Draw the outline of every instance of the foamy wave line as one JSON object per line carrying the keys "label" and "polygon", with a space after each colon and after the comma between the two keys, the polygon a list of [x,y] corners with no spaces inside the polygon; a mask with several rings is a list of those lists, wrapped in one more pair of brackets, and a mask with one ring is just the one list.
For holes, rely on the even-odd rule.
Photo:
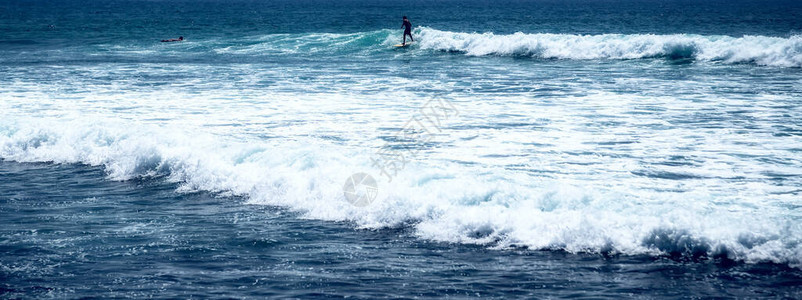
{"label": "foamy wave line", "polygon": [[62,121],[34,120],[10,122],[8,116],[0,122],[0,159],[25,162],[82,163],[104,167],[112,180],[124,180],[137,177],[162,176],[181,184],[181,189],[219,192],[247,196],[251,203],[285,206],[304,213],[306,217],[324,220],[350,221],[365,229],[412,225],[419,237],[438,241],[477,244],[500,248],[513,246],[579,252],[638,255],[669,255],[687,258],[721,257],[746,262],[774,262],[802,268],[802,228],[790,218],[773,210],[732,211],[722,208],[711,211],[711,199],[672,198],[663,194],[629,194],[568,185],[557,182],[539,181],[527,175],[502,170],[474,169],[456,164],[410,165],[394,180],[394,185],[382,185],[378,200],[366,208],[356,208],[343,200],[342,187],[345,179],[354,171],[371,170],[367,159],[350,149],[319,143],[285,143],[274,145],[253,141],[226,140],[218,136],[180,130],[107,121]]}
{"label": "foamy wave line", "polygon": [[676,59],[685,58],[706,61],[719,61],[727,63],[752,63],[760,65],[790,67],[802,67],[802,36],[797,35],[789,38],[758,36],[746,36],[738,38],[727,36],[709,36],[685,34],[664,35],[642,34],[629,35],[617,34],[587,35],[557,34],[532,34],[518,33],[506,35],[498,35],[491,33],[469,33],[442,31],[424,27],[419,30],[419,44],[422,49],[462,52],[474,56],[494,55],[525,56],[549,59],[614,59],[669,58]]}

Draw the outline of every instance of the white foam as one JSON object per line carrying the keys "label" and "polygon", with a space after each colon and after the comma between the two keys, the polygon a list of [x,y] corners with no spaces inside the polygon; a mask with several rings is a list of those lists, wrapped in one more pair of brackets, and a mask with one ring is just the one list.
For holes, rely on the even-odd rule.
{"label": "white foam", "polygon": [[[180,184],[180,190],[201,190],[246,196],[252,204],[279,205],[303,212],[307,218],[353,222],[363,229],[410,224],[422,239],[503,247],[521,244],[537,249],[634,254],[689,253],[723,254],[745,262],[770,261],[802,266],[802,227],[797,197],[802,183],[802,143],[797,136],[773,135],[802,117],[795,92],[722,96],[710,91],[719,88],[746,90],[757,83],[743,76],[709,76],[699,80],[662,80],[654,77],[616,78],[617,84],[635,86],[646,95],[606,92],[611,86],[567,82],[560,76],[537,83],[546,87],[560,87],[563,97],[466,91],[452,94],[461,114],[434,145],[409,165],[389,185],[371,165],[370,155],[384,143],[380,138],[394,133],[429,97],[407,91],[452,91],[456,78],[406,79],[343,73],[317,74],[307,81],[291,78],[307,74],[295,66],[263,68],[248,64],[166,66],[145,64],[132,66],[62,66],[51,71],[64,81],[45,80],[18,70],[19,78],[0,86],[0,159],[90,164],[105,167],[111,180],[125,180],[139,176],[164,176]],[[580,59],[598,57],[598,45],[613,59],[634,53],[661,53],[655,42],[665,37],[644,36],[641,49],[627,37],[611,36],[609,44],[594,44],[599,37],[553,35],[568,48],[543,48]],[[449,50],[445,45],[463,37],[479,41],[452,46],[457,51],[513,49],[518,42],[537,35],[502,36],[509,47],[496,47],[494,35],[457,34],[421,28],[420,48]],[[369,172],[380,182],[378,199],[365,209],[352,206],[343,199],[342,184],[354,172]],[[240,74],[233,80],[214,78],[189,79],[166,86],[141,86],[137,75],[169,75],[178,72],[197,74]],[[504,78],[492,78],[481,83],[496,87],[509,84]],[[348,78],[349,84],[331,85],[333,79]],[[509,72],[529,72],[510,64]],[[770,174],[787,174],[780,183]],[[266,85],[253,84],[265,79],[275,81]],[[767,39],[781,44],[792,39]]]}
{"label": "white foam", "polygon": [[797,35],[787,38],[759,36],[732,37],[728,36],[710,36],[687,34],[661,35],[647,34],[634,34],[630,35],[618,34],[586,35],[558,34],[532,34],[518,33],[506,35],[499,35],[491,33],[471,33],[443,31],[424,27],[419,30],[419,44],[422,49],[463,52],[472,56],[495,55],[528,56],[549,59],[631,59],[664,57],[673,58],[690,58],[703,61],[719,61],[727,63],[754,63],[760,65],[790,67],[802,67],[802,36]]}
{"label": "white foam", "polygon": [[[273,144],[256,141],[228,140],[212,134],[160,126],[149,126],[109,120],[48,120],[17,120],[0,124],[0,158],[18,161],[47,161],[59,163],[81,163],[103,166],[113,180],[124,180],[139,176],[164,176],[181,183],[182,189],[232,193],[248,197],[250,203],[284,206],[303,212],[306,217],[326,220],[351,221],[364,228],[378,228],[413,223],[419,237],[440,241],[483,244],[501,248],[514,245],[543,249],[559,249],[571,252],[606,252],[632,254],[690,253],[697,249],[709,255],[724,253],[731,258],[749,262],[769,261],[799,266],[802,253],[800,225],[788,213],[756,200],[761,206],[744,209],[737,203],[717,204],[717,195],[708,192],[672,193],[632,189],[622,191],[616,186],[571,179],[544,179],[492,166],[471,166],[445,161],[420,161],[409,165],[389,184],[376,174],[367,158],[371,154],[356,148],[310,140]],[[357,171],[371,171],[380,181],[378,201],[364,209],[352,206],[343,199],[342,186],[348,176]]]}
{"label": "white foam", "polygon": [[730,64],[744,63],[780,67],[802,67],[802,36],[794,35],[789,37],[704,35],[694,34],[611,34],[589,35],[538,33],[495,34],[491,32],[479,33],[445,31],[426,27],[417,27],[413,33],[417,41],[416,46],[405,52],[393,52],[391,46],[401,40],[400,31],[390,29],[349,33],[326,33],[274,34],[227,39],[214,38],[206,40],[190,41],[168,47],[160,43],[143,45],[125,44],[105,44],[85,53],[85,48],[73,48],[41,51],[56,51],[48,57],[65,56],[61,51],[76,52],[71,55],[105,56],[110,53],[126,57],[139,58],[152,56],[156,54],[185,56],[210,54],[221,55],[237,55],[261,57],[282,56],[318,56],[333,55],[337,56],[362,55],[369,59],[374,54],[393,53],[397,56],[431,50],[464,53],[471,56],[521,56],[548,59],[588,60],[609,59],[617,60],[655,58],[690,59],[702,62],[716,62]]}

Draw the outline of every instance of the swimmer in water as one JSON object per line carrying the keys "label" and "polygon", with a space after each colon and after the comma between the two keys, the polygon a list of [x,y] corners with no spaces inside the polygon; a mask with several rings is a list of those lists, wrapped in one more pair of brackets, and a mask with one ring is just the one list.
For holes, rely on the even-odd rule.
{"label": "swimmer in water", "polygon": [[181,36],[177,39],[161,40],[161,42],[178,42],[183,41],[183,36]]}

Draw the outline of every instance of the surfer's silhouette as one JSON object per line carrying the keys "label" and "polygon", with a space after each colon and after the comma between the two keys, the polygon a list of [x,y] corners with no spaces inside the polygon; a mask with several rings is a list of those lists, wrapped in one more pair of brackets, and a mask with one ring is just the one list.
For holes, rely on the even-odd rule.
{"label": "surfer's silhouette", "polygon": [[408,35],[410,38],[411,42],[414,42],[414,39],[412,38],[411,31],[411,27],[412,27],[411,23],[407,18],[406,16],[403,16],[403,22],[402,26],[404,29],[404,33],[402,46],[406,44],[406,36]]}
{"label": "surfer's silhouette", "polygon": [[183,36],[181,36],[177,39],[161,40],[161,42],[178,42],[183,41]]}

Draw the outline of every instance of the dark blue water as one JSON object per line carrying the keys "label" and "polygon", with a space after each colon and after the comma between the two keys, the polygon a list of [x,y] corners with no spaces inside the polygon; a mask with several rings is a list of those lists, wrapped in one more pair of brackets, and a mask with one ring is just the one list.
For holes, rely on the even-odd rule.
{"label": "dark blue water", "polygon": [[352,297],[361,298],[470,297],[503,298],[590,297],[657,297],[798,297],[802,291],[799,270],[771,264],[747,265],[718,260],[693,261],[663,257],[577,255],[558,252],[517,249],[498,251],[481,247],[419,241],[405,226],[376,230],[354,230],[351,224],[300,219],[297,214],[277,207],[245,205],[241,199],[221,197],[206,193],[176,193],[175,185],[156,179],[115,182],[106,180],[103,169],[79,165],[25,164],[2,162],[0,166],[0,237],[0,294],[5,298],[55,297],[60,298],[102,297],[163,298],[212,297]]}
{"label": "dark blue water", "polygon": [[[386,298],[473,297],[500,298],[800,298],[802,294],[802,74],[802,2],[733,0],[327,1],[322,0],[278,1],[11,1],[0,1],[0,298],[301,298],[324,297]],[[430,103],[446,99],[460,113],[444,120],[431,141],[409,144],[398,133]],[[376,200],[364,206],[352,205],[342,183],[359,171],[377,178]],[[386,148],[417,151],[388,181],[374,161],[376,153]],[[411,18],[416,43],[401,49],[401,15]],[[159,43],[183,35],[184,42]]]}
{"label": "dark blue water", "polygon": [[633,34],[638,33],[671,34],[678,33],[785,36],[802,33],[802,5],[798,1],[786,0],[755,1],[747,0],[603,0],[581,1],[540,0],[464,1],[455,0],[421,1],[417,0],[393,2],[372,0],[327,1],[323,0],[275,1],[243,0],[226,1],[210,0],[191,1],[187,0],[154,1],[118,0],[93,1],[89,4],[78,1],[21,1],[9,0],[0,5],[1,26],[7,38],[50,41],[60,37],[64,43],[97,42],[123,38],[136,40],[157,38],[165,34],[182,35],[195,38],[214,36],[235,37],[259,34],[322,32],[348,33],[400,27],[401,15],[408,15],[417,25],[458,32],[492,32],[502,34],[518,32],[539,33],[600,34],[611,33]]}

